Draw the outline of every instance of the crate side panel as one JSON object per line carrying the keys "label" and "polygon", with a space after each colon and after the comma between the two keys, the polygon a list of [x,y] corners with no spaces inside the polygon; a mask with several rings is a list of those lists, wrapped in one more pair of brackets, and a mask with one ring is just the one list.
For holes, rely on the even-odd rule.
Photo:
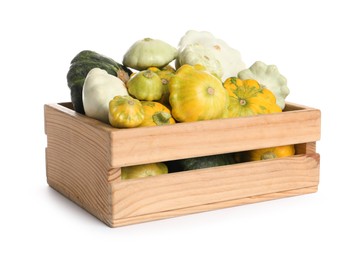
{"label": "crate side panel", "polygon": [[112,185],[113,191],[114,220],[157,212],[172,210],[237,199],[271,193],[313,186],[317,186],[319,179],[319,157],[316,153],[312,155],[301,155],[290,157],[258,162],[244,163],[232,165],[171,174],[163,176],[154,177],[125,181],[114,182]]}
{"label": "crate side panel", "polygon": [[274,114],[230,119],[214,120],[191,123],[180,123],[169,126],[140,128],[116,131],[112,131],[111,154],[111,167],[117,167],[186,158],[249,150],[282,145],[312,142],[320,139],[320,111],[315,109],[304,109]]}
{"label": "crate side panel", "polygon": [[102,132],[86,124],[84,124],[76,118],[66,113],[51,106],[45,106],[45,129],[47,136],[46,161],[47,180],[49,185],[106,223],[111,223],[111,201],[110,190],[107,178],[107,171],[108,151],[106,147],[109,143],[109,138]]}
{"label": "crate side panel", "polygon": [[218,202],[201,205],[190,207],[166,211],[157,212],[148,214],[125,218],[119,218],[114,220],[111,227],[119,227],[121,226],[139,223],[169,218],[185,215],[202,212],[219,209],[237,206],[254,203],[295,196],[313,193],[318,190],[318,186],[309,187],[266,194],[248,197],[226,201],[222,201]]}

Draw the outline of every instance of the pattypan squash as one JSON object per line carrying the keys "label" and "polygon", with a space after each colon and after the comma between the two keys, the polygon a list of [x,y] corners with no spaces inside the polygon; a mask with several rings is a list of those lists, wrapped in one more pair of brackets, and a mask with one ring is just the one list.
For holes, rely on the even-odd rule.
{"label": "pattypan squash", "polygon": [[151,163],[147,164],[130,166],[124,167],[121,168],[121,179],[132,179],[141,178],[160,175],[168,173],[168,169],[166,165],[166,164],[160,162],[158,163]]}
{"label": "pattypan squash", "polygon": [[108,115],[110,123],[113,127],[120,128],[127,128],[136,127],[140,125],[144,120],[145,116],[144,110],[140,101],[129,96],[115,96],[109,103],[109,115]]}
{"label": "pattypan squash", "polygon": [[168,64],[168,65],[165,66],[161,68],[161,71],[165,71],[175,73],[176,71],[176,70],[173,66]]}
{"label": "pattypan squash", "polygon": [[84,50],[80,52],[71,60],[71,64],[67,74],[67,82],[71,92],[71,100],[75,111],[82,114],[86,114],[85,113],[83,105],[82,94],[84,81],[86,77],[90,70],[94,68],[98,68],[106,70],[110,75],[118,76],[124,83],[129,77],[132,72],[126,67],[112,59],[96,52],[89,50]]}
{"label": "pattypan squash", "polygon": [[220,78],[222,77],[223,73],[222,66],[220,62],[216,59],[215,55],[212,50],[202,45],[198,44],[190,44],[181,49],[177,57],[176,66],[179,67],[185,64],[193,65],[200,64],[209,72]]}
{"label": "pattypan squash", "polygon": [[128,89],[128,91],[131,95],[140,100],[144,100],[149,101],[158,100],[162,97],[163,93],[163,86],[162,81],[158,74],[151,70],[143,70],[130,77],[130,78],[126,84]]}
{"label": "pattypan squash", "polygon": [[250,161],[254,161],[279,158],[295,155],[295,149],[294,145],[284,145],[286,146],[281,146],[266,148],[247,151],[245,157]]}
{"label": "pattypan squash", "polygon": [[171,114],[170,110],[165,106],[162,104],[158,102],[146,101],[141,101],[144,111],[145,118],[144,119],[140,126],[157,126],[169,124],[175,124],[175,121]]}
{"label": "pattypan squash", "polygon": [[224,88],[228,91],[229,95],[228,117],[233,118],[231,117],[250,116],[260,114],[266,114],[280,112],[282,111],[276,103],[275,97],[272,92],[260,86],[257,81],[249,79],[250,80],[241,80],[236,77],[231,77],[224,81]]}
{"label": "pattypan squash", "polygon": [[279,73],[278,68],[274,65],[267,65],[263,62],[257,60],[250,68],[240,71],[237,76],[241,79],[254,79],[259,82],[260,85],[270,90],[274,94],[276,98],[276,103],[281,107],[279,108],[284,109],[285,105],[285,99],[289,94],[289,90],[287,86],[287,80],[284,76]]}
{"label": "pattypan squash", "polygon": [[164,41],[150,38],[145,38],[134,43],[128,50],[125,54],[123,58],[123,63],[124,65],[137,70],[142,70],[146,69],[150,67],[162,67],[168,64],[176,58],[177,54],[177,49]]}
{"label": "pattypan squash", "polygon": [[105,70],[97,68],[92,68],[88,73],[84,81],[82,92],[82,97],[85,114],[90,117],[100,120],[106,123],[109,123],[108,116],[109,102],[114,96],[121,95],[128,95],[128,93],[124,82],[117,77],[109,74]]}
{"label": "pattypan squash", "polygon": [[175,119],[180,122],[188,122],[223,118],[228,104],[229,98],[227,93],[220,80],[216,77],[204,70],[202,66],[199,65],[193,66],[186,64],[178,69],[175,75],[170,79],[169,88],[170,93],[169,100],[172,110],[172,114]]}
{"label": "pattypan squash", "polygon": [[162,83],[163,89],[163,91],[161,99],[158,101],[162,104],[168,107],[170,107],[169,100],[169,84],[170,80],[175,74],[175,70],[172,66],[168,65],[160,69],[155,67],[151,67],[147,69],[150,70],[156,73],[160,78]]}
{"label": "pattypan squash", "polygon": [[208,49],[219,63],[221,64],[222,72],[222,82],[229,77],[236,76],[238,72],[246,68],[245,64],[242,59],[240,52],[235,49],[231,47],[224,41],[215,37],[214,35],[209,32],[205,31],[201,31],[189,30],[185,34],[181,39],[178,45],[178,49],[181,50],[185,48],[186,46],[196,44],[201,45]]}

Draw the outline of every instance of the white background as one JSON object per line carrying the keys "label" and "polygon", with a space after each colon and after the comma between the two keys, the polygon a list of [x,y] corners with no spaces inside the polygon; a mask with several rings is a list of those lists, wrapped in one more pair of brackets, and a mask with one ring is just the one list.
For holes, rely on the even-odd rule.
{"label": "white background", "polygon": [[[359,204],[359,127],[355,125],[359,118],[359,69],[360,48],[359,32],[360,16],[356,1],[226,1],[110,1],[13,1],[1,1],[0,7],[1,125],[1,162],[0,197],[1,213],[0,217],[1,259],[133,259],[328,259],[360,259],[359,244],[360,225]],[[54,191],[46,184],[45,157],[46,137],[44,133],[43,104],[70,101],[70,93],[66,83],[66,75],[70,61],[79,51],[86,49],[97,51],[121,62],[123,54],[132,43],[144,37],[158,38],[176,46],[182,35],[189,29],[209,31],[241,52],[245,63],[249,66],[256,60],[277,65],[281,73],[287,77],[291,93],[286,100],[322,109],[322,136],[317,148],[321,156],[321,177],[319,191],[314,194],[243,206],[112,229]]]}

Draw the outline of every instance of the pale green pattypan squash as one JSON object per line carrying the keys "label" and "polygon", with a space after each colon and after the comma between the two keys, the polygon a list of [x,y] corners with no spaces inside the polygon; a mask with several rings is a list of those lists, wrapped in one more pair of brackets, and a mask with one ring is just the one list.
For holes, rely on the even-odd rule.
{"label": "pale green pattypan squash", "polygon": [[196,44],[202,45],[210,51],[217,61],[219,61],[222,69],[222,81],[230,77],[235,77],[240,70],[246,69],[246,66],[242,59],[240,52],[235,49],[231,47],[224,41],[215,37],[214,35],[209,32],[205,31],[201,31],[189,30],[181,39],[179,43],[178,48],[180,50],[184,49],[186,46]]}
{"label": "pale green pattypan squash", "polygon": [[85,114],[90,117],[100,120],[106,123],[110,122],[109,121],[108,116],[109,107],[109,103],[113,98],[115,96],[120,96],[129,95],[126,87],[123,81],[117,77],[107,73],[105,70],[97,68],[92,68],[88,73],[85,79],[82,92],[82,96]]}
{"label": "pale green pattypan squash", "polygon": [[261,86],[266,88],[270,90],[275,96],[277,105],[283,110],[285,106],[285,99],[290,93],[289,89],[287,86],[287,80],[284,76],[279,73],[278,68],[274,65],[267,65],[263,62],[257,60],[252,66],[247,69],[240,71],[237,76],[242,80],[249,79],[253,79],[257,81]]}
{"label": "pale green pattypan squash", "polygon": [[150,67],[162,67],[168,64],[176,58],[177,54],[177,49],[165,42],[160,40],[148,38],[145,38],[134,43],[128,50],[125,54],[123,58],[123,64],[128,67],[138,70],[142,70],[146,69]]}
{"label": "pale green pattypan squash", "polygon": [[222,67],[221,63],[217,60],[212,50],[203,46],[199,44],[191,44],[187,45],[179,52],[176,64],[177,69],[178,68],[185,64],[193,66],[199,64],[203,66],[205,70],[213,74],[219,78],[221,78],[223,74]]}

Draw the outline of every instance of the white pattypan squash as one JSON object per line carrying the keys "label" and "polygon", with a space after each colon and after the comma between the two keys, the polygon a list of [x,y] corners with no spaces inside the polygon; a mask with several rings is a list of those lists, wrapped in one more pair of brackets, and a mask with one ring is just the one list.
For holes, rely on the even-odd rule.
{"label": "white pattypan squash", "polygon": [[219,63],[220,63],[222,71],[222,77],[221,77],[223,81],[230,77],[235,77],[238,72],[246,68],[245,64],[242,59],[240,52],[232,48],[224,41],[215,37],[214,35],[209,32],[205,31],[201,31],[189,30],[181,39],[178,47],[180,51],[189,45],[198,44],[204,46],[204,48],[208,49]]}
{"label": "white pattypan squash", "polygon": [[82,95],[85,114],[90,117],[97,119],[103,122],[108,123],[109,121],[108,116],[109,106],[109,102],[116,96],[122,96],[129,95],[126,87],[123,81],[119,79],[119,78],[107,73],[108,72],[104,70],[99,68],[92,68],[88,73],[85,79],[83,87]]}
{"label": "white pattypan squash", "polygon": [[221,78],[223,74],[222,67],[220,63],[216,58],[212,51],[200,44],[189,44],[191,45],[186,45],[183,49],[179,51],[177,60],[176,65],[177,69],[185,64],[191,65],[193,66],[198,64],[203,66],[205,70],[213,74],[219,78]]}

